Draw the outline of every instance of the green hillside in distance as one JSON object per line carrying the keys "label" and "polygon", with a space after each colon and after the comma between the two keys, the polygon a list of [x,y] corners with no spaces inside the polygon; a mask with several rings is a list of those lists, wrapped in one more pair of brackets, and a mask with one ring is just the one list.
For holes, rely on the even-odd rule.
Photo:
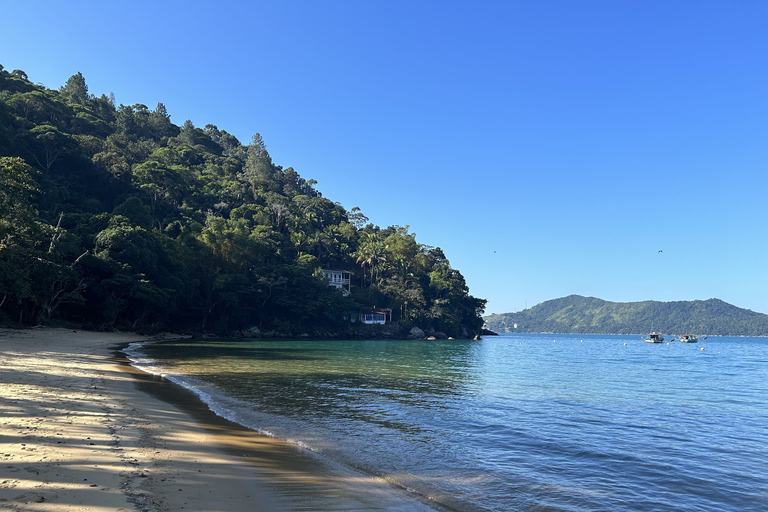
{"label": "green hillside in distance", "polygon": [[681,334],[747,336],[768,336],[768,315],[737,307],[718,299],[664,302],[656,301],[626,302],[612,302],[593,297],[571,295],[566,297],[546,301],[524,311],[484,316],[485,328],[499,333],[518,332],[524,333],[535,332],[587,334],[643,334],[652,330],[667,334]]}

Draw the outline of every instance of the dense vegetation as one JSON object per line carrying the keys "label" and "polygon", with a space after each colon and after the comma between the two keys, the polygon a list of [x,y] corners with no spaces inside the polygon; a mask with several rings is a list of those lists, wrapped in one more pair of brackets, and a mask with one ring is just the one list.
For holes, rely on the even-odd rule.
{"label": "dense vegetation", "polygon": [[[462,274],[452,267],[440,248],[419,244],[406,225],[381,228],[371,223],[357,207],[349,210],[319,194],[315,181],[302,178],[293,168],[274,164],[259,133],[246,145],[211,123],[200,129],[187,120],[181,127],[173,124],[162,102],[152,109],[144,105],[115,105],[114,97],[91,95],[81,73],[74,74],[58,91],[31,82],[23,71],[0,68],[0,321],[29,324],[65,321],[96,329],[158,330],[171,329],[232,334],[256,327],[262,332],[335,336],[360,335],[360,326],[343,319],[365,307],[391,308],[400,334],[412,326],[468,337],[480,331],[485,300],[471,297]],[[353,271],[352,293],[346,297],[322,278],[321,267]]]}
{"label": "dense vegetation", "polygon": [[547,301],[520,312],[490,315],[484,318],[486,328],[498,332],[530,332],[620,334],[642,334],[653,330],[669,334],[695,334],[749,336],[768,336],[768,315],[736,307],[717,299],[668,302],[649,301],[621,303],[605,301],[597,298],[572,295],[567,297]]}

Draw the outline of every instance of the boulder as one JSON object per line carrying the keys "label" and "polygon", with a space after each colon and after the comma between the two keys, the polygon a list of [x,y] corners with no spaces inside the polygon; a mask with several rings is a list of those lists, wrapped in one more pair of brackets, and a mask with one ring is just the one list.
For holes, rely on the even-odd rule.
{"label": "boulder", "polygon": [[425,334],[423,330],[418,327],[412,327],[408,335],[408,339],[421,339],[425,338]]}
{"label": "boulder", "polygon": [[437,331],[439,332],[436,332],[432,335],[437,339],[447,339],[448,337],[445,333],[441,332]]}
{"label": "boulder", "polygon": [[242,335],[246,338],[261,338],[261,332],[257,326],[252,326],[252,327],[245,329],[242,331]]}

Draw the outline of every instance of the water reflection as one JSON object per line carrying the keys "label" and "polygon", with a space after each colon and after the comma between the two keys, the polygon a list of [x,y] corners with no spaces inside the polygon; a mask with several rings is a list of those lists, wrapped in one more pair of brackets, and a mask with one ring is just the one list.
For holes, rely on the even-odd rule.
{"label": "water reflection", "polygon": [[350,420],[410,434],[423,432],[425,428],[409,421],[407,411],[414,409],[436,411],[450,409],[452,403],[477,389],[482,377],[477,372],[478,360],[482,355],[477,342],[451,340],[427,343],[388,341],[270,341],[205,341],[198,342],[171,342],[149,346],[148,354],[168,371],[189,375],[216,386],[230,396],[248,403],[255,409],[267,413],[300,419]]}

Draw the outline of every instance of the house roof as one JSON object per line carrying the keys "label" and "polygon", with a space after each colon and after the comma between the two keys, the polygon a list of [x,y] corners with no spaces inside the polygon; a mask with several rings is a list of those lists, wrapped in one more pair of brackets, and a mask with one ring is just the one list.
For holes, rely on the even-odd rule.
{"label": "house roof", "polygon": [[382,314],[391,314],[392,310],[391,308],[377,308],[363,307],[360,311],[365,314],[373,314],[377,313]]}

